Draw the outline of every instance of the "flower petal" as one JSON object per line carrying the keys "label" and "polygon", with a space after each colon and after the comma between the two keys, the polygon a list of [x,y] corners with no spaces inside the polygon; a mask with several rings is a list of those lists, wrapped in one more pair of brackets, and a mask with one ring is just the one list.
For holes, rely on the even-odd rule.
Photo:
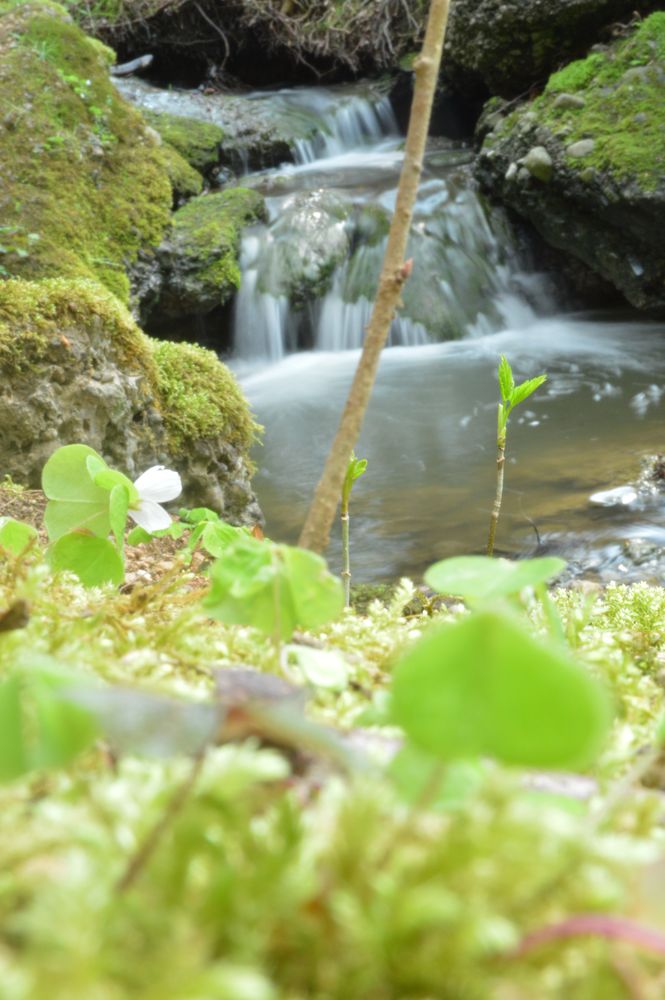
{"label": "flower petal", "polygon": [[141,475],[134,483],[142,499],[158,502],[164,502],[175,499],[182,491],[182,482],[178,473],[163,466],[153,466]]}
{"label": "flower petal", "polygon": [[153,501],[142,499],[138,508],[129,509],[128,514],[138,525],[148,532],[152,532],[167,528],[172,524],[172,518],[160,505]]}

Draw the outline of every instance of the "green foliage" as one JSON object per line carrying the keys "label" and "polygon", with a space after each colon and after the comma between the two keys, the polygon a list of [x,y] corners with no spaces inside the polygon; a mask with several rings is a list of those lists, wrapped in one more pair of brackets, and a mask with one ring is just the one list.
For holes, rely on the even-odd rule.
{"label": "green foliage", "polygon": [[279,641],[289,639],[296,628],[315,628],[340,615],[344,604],[341,582],[327,572],[325,561],[320,556],[305,550],[248,537],[239,537],[226,548],[222,559],[216,560],[211,569],[211,589],[201,604],[211,616],[227,623],[251,625]]}
{"label": "green foliage", "polygon": [[10,553],[15,556],[19,556],[26,548],[37,540],[38,532],[31,526],[10,517],[0,517],[0,549]]}
{"label": "green foliage", "polygon": [[518,405],[529,397],[540,386],[546,381],[547,375],[543,374],[515,386],[512,370],[510,364],[502,354],[498,370],[498,378],[502,401],[499,405],[498,416],[498,426],[497,439],[500,447],[505,447],[507,424],[511,411]]}
{"label": "green foliage", "polygon": [[481,612],[453,625],[446,625],[427,633],[400,661],[395,670],[392,693],[392,715],[418,747],[444,760],[488,756],[513,764],[536,767],[563,768],[581,767],[594,760],[607,737],[611,715],[606,694],[600,685],[559,650],[532,639],[517,622],[492,612]]}
{"label": "green foliage", "polygon": [[85,530],[101,538],[106,538],[111,530],[110,498],[113,487],[121,480],[134,502],[138,499],[138,493],[132,483],[119,473],[113,472],[93,449],[85,445],[68,445],[57,449],[46,463],[42,475],[42,488],[48,499],[45,515],[45,523],[50,539],[55,542],[66,533],[76,530]]}
{"label": "green foliage", "polygon": [[561,573],[566,565],[564,560],[554,557],[548,557],[519,561],[511,561],[503,559],[491,559],[483,556],[452,557],[430,566],[424,576],[426,583],[439,593],[459,596],[471,602],[491,602],[499,598],[516,595],[525,588],[533,588],[549,581]]}
{"label": "green foliage", "polygon": [[99,733],[88,712],[68,702],[66,692],[75,679],[56,662],[47,658],[33,655],[15,672],[0,684],[0,782],[12,781],[34,770],[56,768],[68,765],[80,752],[88,747]]}
{"label": "green foliage", "polygon": [[353,451],[349,461],[342,488],[342,500],[341,505],[343,514],[348,508],[351,492],[355,481],[365,473],[368,464],[366,459],[357,459]]}
{"label": "green foliage", "polygon": [[85,587],[99,586],[109,583],[117,586],[124,580],[124,563],[120,552],[108,539],[82,533],[77,529],[58,538],[49,549],[49,562],[54,571],[69,571],[74,573]]}

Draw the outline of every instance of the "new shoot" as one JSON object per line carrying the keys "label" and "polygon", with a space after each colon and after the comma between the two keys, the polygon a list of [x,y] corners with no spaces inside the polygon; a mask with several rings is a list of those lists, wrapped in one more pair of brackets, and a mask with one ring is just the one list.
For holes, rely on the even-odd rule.
{"label": "new shoot", "polygon": [[367,470],[367,459],[357,459],[354,452],[352,452],[347,468],[342,487],[341,502],[341,515],[343,558],[343,569],[341,575],[343,581],[346,607],[350,607],[350,588],[351,582],[349,528],[350,523],[349,510],[350,497],[354,482]]}
{"label": "new shoot", "polygon": [[497,446],[497,473],[495,498],[491,513],[487,552],[488,557],[493,555],[496,529],[501,509],[504,477],[506,441],[508,419],[513,409],[527,398],[546,381],[548,375],[542,374],[515,386],[514,379],[511,367],[505,356],[502,355],[498,368],[498,380],[502,400],[498,407]]}

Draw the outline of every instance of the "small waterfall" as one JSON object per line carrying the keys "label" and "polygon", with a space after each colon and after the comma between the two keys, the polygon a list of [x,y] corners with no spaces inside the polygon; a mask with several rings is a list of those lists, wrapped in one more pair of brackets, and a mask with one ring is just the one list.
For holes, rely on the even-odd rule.
{"label": "small waterfall", "polygon": [[[380,273],[401,164],[400,138],[388,98],[377,92],[348,93],[317,88],[278,92],[273,99],[310,122],[317,117],[322,126],[314,137],[299,140],[296,163],[260,174],[261,189],[265,194],[270,222],[244,232],[241,261],[243,279],[235,304],[233,335],[234,354],[238,359],[272,361],[296,350],[346,351],[361,347]],[[403,303],[389,333],[389,345],[411,347],[468,336],[480,336],[506,327],[523,328],[536,318],[530,301],[547,299],[535,276],[529,276],[529,294],[512,234],[501,211],[488,210],[475,190],[468,166],[471,156],[463,144],[435,139],[430,145],[414,212],[407,257],[413,257],[413,272],[402,293]]]}

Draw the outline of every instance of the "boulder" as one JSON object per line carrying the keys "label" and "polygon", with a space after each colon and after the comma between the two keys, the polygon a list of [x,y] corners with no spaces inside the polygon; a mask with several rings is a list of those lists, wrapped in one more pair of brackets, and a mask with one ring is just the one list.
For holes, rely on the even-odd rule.
{"label": "boulder", "polygon": [[662,170],[665,160],[665,11],[647,17],[631,34],[551,75],[543,94],[506,115],[484,139],[476,170],[482,184],[494,195],[530,221],[549,244],[577,258],[620,291],[633,306],[658,311],[665,309],[665,175]]}
{"label": "boulder", "polygon": [[169,221],[172,199],[171,184],[159,137],[146,125],[140,113],[123,100],[109,80],[109,67],[115,56],[109,49],[82,33],[59,4],[27,3],[5,9],[0,19],[0,177],[0,218],[2,225],[0,276],[10,274],[29,279],[60,276],[96,280],[127,302],[130,290],[127,268],[143,248],[159,245]]}
{"label": "boulder", "polygon": [[34,487],[40,484],[41,471],[49,455],[62,444],[85,442],[100,452],[110,463],[134,478],[156,463],[179,470],[184,483],[183,503],[209,506],[236,523],[255,523],[261,516],[250,483],[252,468],[247,453],[257,430],[248,407],[231,373],[212,352],[187,344],[158,343],[143,335],[124,306],[98,283],[79,279],[49,279],[39,282],[0,280],[0,475],[9,474],[14,481]]}
{"label": "boulder", "polygon": [[230,188],[220,192],[203,195],[191,200],[174,214],[172,230],[155,255],[159,273],[144,297],[144,310],[155,324],[167,319],[204,315],[227,302],[240,286],[240,273],[238,259],[241,228],[264,217],[265,210],[263,198],[257,192],[242,188]]}
{"label": "boulder", "polygon": [[584,53],[598,38],[599,30],[619,20],[629,20],[634,13],[648,11],[657,5],[651,0],[455,0],[451,6],[443,64],[443,79],[459,92],[492,94],[504,97],[515,97],[542,83],[564,61]]}

